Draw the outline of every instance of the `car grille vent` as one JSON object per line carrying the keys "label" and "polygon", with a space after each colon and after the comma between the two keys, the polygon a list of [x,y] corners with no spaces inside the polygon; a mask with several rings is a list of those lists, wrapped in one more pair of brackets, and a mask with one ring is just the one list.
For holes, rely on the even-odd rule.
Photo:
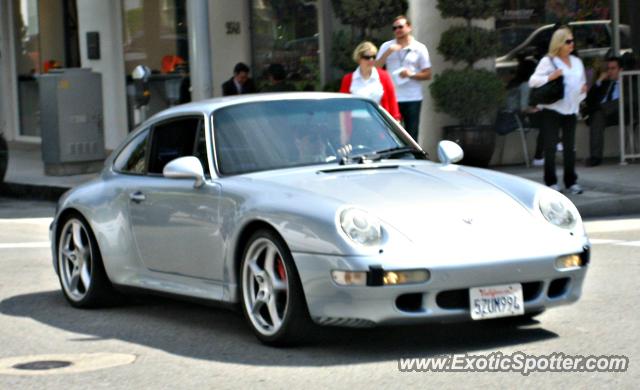
{"label": "car grille vent", "polygon": [[374,327],[375,323],[372,321],[363,319],[351,318],[322,317],[314,317],[314,321],[320,325],[329,326],[338,326],[360,328],[365,328]]}
{"label": "car grille vent", "polygon": [[[460,289],[458,290],[449,290],[440,292],[436,297],[436,302],[439,307],[445,309],[469,309],[469,289]],[[542,286],[542,282],[527,282],[522,283],[523,293],[523,299],[525,302],[535,300],[540,294]]]}
{"label": "car grille vent", "polygon": [[556,279],[551,282],[549,286],[547,294],[549,298],[556,298],[561,296],[566,293],[570,278],[559,278],[561,279]]}
{"label": "car grille vent", "polygon": [[339,168],[333,168],[321,170],[316,173],[327,173],[332,174],[330,173],[349,172],[353,172],[365,170],[378,170],[393,169],[397,169],[400,167],[397,165],[381,165],[383,166],[378,165],[370,166],[359,164],[358,165],[341,167]]}
{"label": "car grille vent", "polygon": [[403,294],[399,296],[396,300],[396,305],[398,309],[407,312],[419,312],[423,311],[423,294],[419,293],[411,293],[409,294]]}

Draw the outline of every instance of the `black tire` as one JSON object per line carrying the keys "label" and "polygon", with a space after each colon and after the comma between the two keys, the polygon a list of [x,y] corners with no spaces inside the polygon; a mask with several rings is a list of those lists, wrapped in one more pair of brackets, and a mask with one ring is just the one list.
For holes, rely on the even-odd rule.
{"label": "black tire", "polygon": [[[97,308],[112,305],[119,302],[121,297],[119,293],[115,291],[105,271],[100,251],[94,235],[85,218],[78,213],[71,213],[59,222],[60,226],[56,234],[56,258],[59,280],[63,294],[68,302],[73,306],[79,308]],[[87,274],[81,276],[84,263],[87,263]],[[84,257],[79,267],[80,257]],[[74,271],[76,271],[75,282],[74,286]],[[73,232],[77,227],[79,233]],[[88,284],[88,289],[84,284]]]}
{"label": "black tire", "polygon": [[[297,345],[310,340],[314,325],[310,317],[299,276],[289,249],[281,238],[275,233],[269,230],[264,229],[258,231],[252,235],[244,249],[239,274],[240,302],[245,318],[259,340],[265,344],[276,347],[280,347]],[[251,293],[252,288],[250,284],[254,285],[253,289],[259,286],[256,275],[249,270],[245,271],[245,267],[250,267],[247,263],[252,261],[250,251],[260,251],[259,247],[270,243],[274,245],[285,269],[285,281],[279,276],[274,276],[287,285],[287,298],[282,314],[281,324],[277,330],[271,319],[271,330],[267,330],[270,316],[259,313],[252,315],[249,308],[253,299],[257,300],[256,294]],[[262,317],[265,321],[264,327],[256,317]],[[278,297],[275,289],[273,289],[274,303]],[[268,252],[264,252],[265,264]],[[275,332],[269,335],[269,331]]]}

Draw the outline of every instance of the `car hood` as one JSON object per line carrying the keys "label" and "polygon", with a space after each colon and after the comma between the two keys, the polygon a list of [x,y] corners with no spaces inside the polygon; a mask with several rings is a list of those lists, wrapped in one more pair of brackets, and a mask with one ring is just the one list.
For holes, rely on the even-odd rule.
{"label": "car hood", "polygon": [[[478,255],[477,249],[499,240],[500,248],[491,248],[493,259],[502,251],[505,258],[513,255],[515,246],[521,254],[523,246],[529,247],[532,241],[539,242],[547,237],[551,240],[557,240],[558,230],[503,190],[458,166],[447,166],[421,162],[415,164],[383,165],[360,169],[356,168],[291,171],[284,175],[275,175],[266,179],[274,184],[308,192],[336,200],[340,203],[364,209],[381,220],[384,226],[400,233],[417,246],[428,245],[431,252],[436,247],[442,247],[442,256],[449,250],[453,240],[461,245],[455,252],[459,255],[467,250],[466,259]],[[539,251],[542,256],[541,248],[530,247],[533,254]],[[531,240],[531,234],[536,234],[536,240]]]}

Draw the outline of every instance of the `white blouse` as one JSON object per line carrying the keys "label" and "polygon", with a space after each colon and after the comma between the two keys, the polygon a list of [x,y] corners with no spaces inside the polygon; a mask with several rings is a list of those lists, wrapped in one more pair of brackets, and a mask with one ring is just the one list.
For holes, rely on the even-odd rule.
{"label": "white blouse", "polygon": [[365,80],[361,74],[360,67],[359,67],[354,71],[350,88],[350,93],[354,95],[369,98],[380,104],[383,93],[383,87],[377,69],[374,67],[369,78]]}
{"label": "white blouse", "polygon": [[569,56],[571,67],[567,66],[561,59],[553,56],[553,64],[550,57],[546,56],[539,62],[534,73],[529,80],[529,87],[534,88],[539,87],[545,84],[549,81],[548,76],[557,69],[562,69],[564,78],[564,98],[552,104],[544,105],[540,105],[537,107],[553,110],[564,115],[570,115],[579,113],[580,102],[586,98],[586,93],[582,92],[582,88],[586,83],[586,77],[583,63],[580,59],[572,55]]}

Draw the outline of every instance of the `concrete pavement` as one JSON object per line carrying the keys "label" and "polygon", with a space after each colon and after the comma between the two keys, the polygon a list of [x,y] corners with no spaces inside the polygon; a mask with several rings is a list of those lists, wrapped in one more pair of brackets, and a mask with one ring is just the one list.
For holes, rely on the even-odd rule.
{"label": "concrete pavement", "polygon": [[[578,181],[586,191],[581,195],[569,196],[575,204],[584,218],[636,214],[640,213],[640,160],[621,166],[617,160],[608,160],[602,166],[587,168],[579,161],[577,167]],[[0,195],[32,199],[55,200],[68,189],[95,178],[98,174],[89,174],[66,176],[45,176],[39,144],[10,143],[9,148],[9,162],[4,184],[0,185]],[[525,168],[523,164],[516,166],[504,166],[490,167],[493,169],[542,183],[542,167]],[[562,179],[562,173],[560,168],[558,178]]]}

